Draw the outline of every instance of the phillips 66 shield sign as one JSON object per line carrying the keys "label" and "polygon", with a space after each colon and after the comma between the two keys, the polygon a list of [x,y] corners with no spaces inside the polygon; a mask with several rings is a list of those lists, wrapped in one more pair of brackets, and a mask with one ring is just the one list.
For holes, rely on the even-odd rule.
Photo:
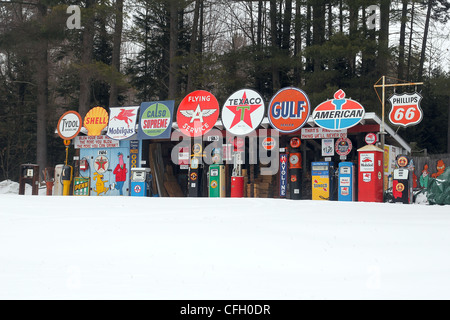
{"label": "phillips 66 shield sign", "polygon": [[422,99],[422,96],[416,92],[411,94],[409,93],[401,94],[399,95],[395,94],[389,98],[392,108],[389,114],[389,119],[391,123],[397,125],[405,127],[419,124],[423,118],[423,112],[420,107],[420,103]]}

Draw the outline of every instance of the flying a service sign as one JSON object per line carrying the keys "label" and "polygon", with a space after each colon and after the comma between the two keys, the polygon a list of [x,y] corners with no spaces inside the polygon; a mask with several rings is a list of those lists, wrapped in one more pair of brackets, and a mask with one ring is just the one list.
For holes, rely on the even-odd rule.
{"label": "flying a service sign", "polygon": [[254,131],[262,121],[265,113],[265,107],[263,99],[260,94],[253,90],[247,89],[243,89],[232,94],[226,101],[222,110],[222,121],[224,126],[227,131],[234,135],[246,135]]}
{"label": "flying a service sign", "polygon": [[345,92],[342,90],[338,90],[334,95],[334,99],[326,101],[317,106],[312,115],[313,121],[319,126],[325,129],[334,130],[341,130],[350,128],[358,124],[365,116],[365,110],[363,106],[357,102],[353,100],[345,98]]}
{"label": "flying a service sign", "polygon": [[110,108],[110,116],[107,133],[107,136],[112,139],[119,140],[127,139],[135,134],[135,128],[137,115],[139,107],[137,105],[132,107],[124,107]]}
{"label": "flying a service sign", "polygon": [[175,102],[172,100],[170,101],[147,102],[141,103],[140,114],[140,118],[138,138],[143,140],[158,139],[169,139],[171,135],[172,123],[174,106]]}
{"label": "flying a service sign", "polygon": [[283,133],[292,133],[302,128],[306,123],[310,114],[310,104],[308,96],[301,90],[297,88],[289,87],[277,92],[270,102],[268,109],[268,118],[272,127]]}
{"label": "flying a service sign", "polygon": [[401,126],[405,127],[419,124],[423,118],[423,112],[420,107],[420,103],[423,97],[418,93],[416,92],[411,94],[409,93],[400,94],[400,95],[395,94],[389,98],[392,108],[389,114],[389,119],[391,123]]}
{"label": "flying a service sign", "polygon": [[192,137],[198,137],[204,135],[212,129],[216,123],[220,113],[219,108],[220,110],[219,104],[215,96],[208,92],[203,90],[199,90],[191,93],[184,98],[178,107],[177,116],[177,122],[179,129],[184,135]]}

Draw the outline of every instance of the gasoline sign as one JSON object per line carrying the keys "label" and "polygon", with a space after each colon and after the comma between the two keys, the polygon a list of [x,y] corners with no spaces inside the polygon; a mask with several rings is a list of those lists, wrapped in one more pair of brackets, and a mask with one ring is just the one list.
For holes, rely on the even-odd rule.
{"label": "gasoline sign", "polygon": [[286,133],[294,132],[302,128],[306,123],[310,114],[310,104],[308,96],[302,90],[290,87],[279,90],[270,102],[268,110],[268,118],[271,126],[281,132]]}
{"label": "gasoline sign", "polygon": [[234,135],[247,135],[256,129],[263,120],[265,109],[264,101],[260,94],[253,90],[247,89],[243,89],[232,94],[226,101],[222,110],[222,121],[224,126],[227,131]]}
{"label": "gasoline sign", "polygon": [[219,116],[219,104],[214,95],[206,91],[200,90],[191,93],[184,98],[178,107],[177,116],[177,123],[180,131],[187,136],[196,137],[204,135],[214,127]]}
{"label": "gasoline sign", "polygon": [[172,125],[172,116],[174,108],[174,101],[159,101],[157,102],[145,102],[141,104],[140,124],[140,128],[138,137],[141,139],[166,139],[170,138]]}
{"label": "gasoline sign", "polygon": [[389,114],[389,119],[393,124],[405,127],[419,124],[423,118],[423,112],[420,107],[420,103],[423,97],[418,93],[416,92],[411,94],[409,93],[400,94],[400,95],[395,94],[389,98],[392,108]]}
{"label": "gasoline sign", "polygon": [[317,106],[312,115],[314,122],[320,127],[331,130],[339,130],[351,128],[356,125],[364,118],[365,112],[364,107],[354,100],[349,99],[345,99],[345,92],[340,89],[334,95],[334,99],[326,101]]}
{"label": "gasoline sign", "polygon": [[338,155],[342,156],[346,156],[351,152],[352,148],[352,144],[350,139],[346,138],[342,138],[338,139],[335,145],[335,150]]}
{"label": "gasoline sign", "polygon": [[109,117],[107,112],[104,108],[100,107],[96,107],[92,109],[86,114],[86,115],[84,119],[84,126],[88,131],[88,136],[100,136],[102,131],[108,124]]}
{"label": "gasoline sign", "polygon": [[74,138],[78,135],[81,130],[81,126],[82,122],[81,116],[75,111],[69,111],[64,113],[59,120],[57,127],[57,130],[60,137],[65,140],[70,140]]}

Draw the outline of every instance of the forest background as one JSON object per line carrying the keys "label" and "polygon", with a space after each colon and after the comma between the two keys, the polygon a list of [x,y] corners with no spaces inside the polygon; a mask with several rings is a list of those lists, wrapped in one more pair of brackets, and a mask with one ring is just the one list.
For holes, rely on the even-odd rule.
{"label": "forest background", "polygon": [[55,133],[56,124],[64,111],[77,110],[83,118],[88,110],[96,106],[109,107],[137,105],[144,101],[175,100],[177,105],[188,92],[200,89],[211,91],[221,103],[233,92],[242,88],[251,88],[260,92],[267,101],[281,88],[291,85],[300,88],[308,94],[313,107],[332,97],[335,91],[342,88],[348,97],[358,101],[369,111],[381,115],[381,105],[373,86],[384,75],[395,81],[425,82],[423,86],[396,90],[419,91],[424,97],[422,104],[424,118],[420,125],[407,128],[394,128],[417,152],[426,149],[429,154],[450,152],[450,0],[369,0],[300,1],[292,0],[239,1],[211,0],[23,0],[0,0],[0,179],[18,180],[20,163],[37,163],[42,168],[64,162],[64,144]]}

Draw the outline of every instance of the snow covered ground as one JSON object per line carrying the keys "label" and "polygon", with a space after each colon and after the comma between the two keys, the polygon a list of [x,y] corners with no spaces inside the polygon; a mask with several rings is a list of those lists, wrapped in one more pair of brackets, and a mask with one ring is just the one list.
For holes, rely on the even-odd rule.
{"label": "snow covered ground", "polygon": [[219,199],[167,198],[18,196],[15,183],[0,182],[0,299],[149,299],[182,300],[301,299],[450,299],[450,206],[442,206],[277,200],[271,199]]}

